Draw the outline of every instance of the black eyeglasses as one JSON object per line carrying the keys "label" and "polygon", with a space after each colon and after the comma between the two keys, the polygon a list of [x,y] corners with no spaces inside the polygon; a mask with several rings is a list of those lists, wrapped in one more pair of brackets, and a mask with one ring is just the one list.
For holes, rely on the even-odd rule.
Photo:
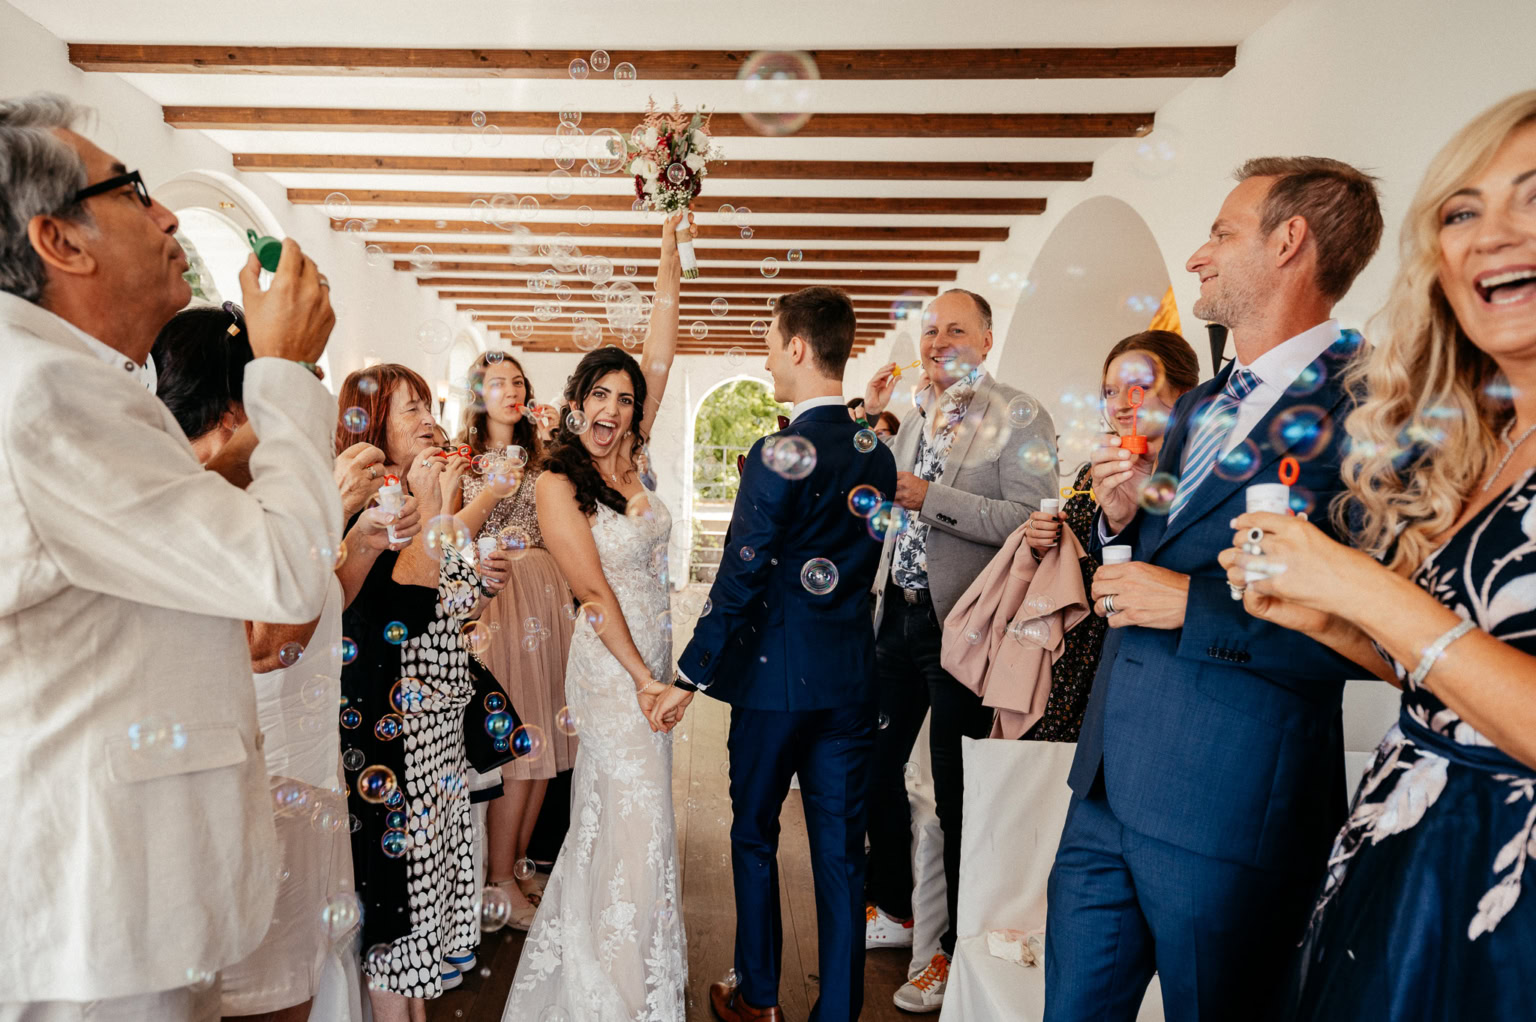
{"label": "black eyeglasses", "polygon": [[81,189],[74,194],[71,204],[77,204],[91,197],[118,189],[130,184],[134,186],[139,202],[148,209],[153,203],[138,170],[118,175]]}

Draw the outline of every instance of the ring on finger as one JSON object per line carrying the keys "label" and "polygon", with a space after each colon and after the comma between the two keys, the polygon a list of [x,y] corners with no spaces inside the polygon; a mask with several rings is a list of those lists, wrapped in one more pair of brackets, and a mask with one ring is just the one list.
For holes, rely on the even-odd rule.
{"label": "ring on finger", "polygon": [[1106,616],[1112,616],[1118,612],[1113,602],[1113,594],[1109,594],[1104,597],[1103,603]]}

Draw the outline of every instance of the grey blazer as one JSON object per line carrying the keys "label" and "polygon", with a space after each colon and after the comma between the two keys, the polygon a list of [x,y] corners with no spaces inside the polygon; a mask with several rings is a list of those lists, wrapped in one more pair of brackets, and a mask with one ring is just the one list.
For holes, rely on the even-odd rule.
{"label": "grey blazer", "polygon": [[[1038,508],[1042,499],[1059,495],[1054,426],[1043,406],[1027,426],[1013,427],[1008,414],[1009,402],[1024,393],[995,380],[983,372],[947,458],[941,479],[930,484],[918,518],[930,526],[926,552],[931,599],[940,623],[1013,532]],[[914,472],[920,432],[927,426],[927,419],[914,408],[903,420],[892,447],[898,471]],[[885,592],[897,535],[892,529],[885,538],[874,590],[876,605],[874,623],[877,634],[883,616]]]}

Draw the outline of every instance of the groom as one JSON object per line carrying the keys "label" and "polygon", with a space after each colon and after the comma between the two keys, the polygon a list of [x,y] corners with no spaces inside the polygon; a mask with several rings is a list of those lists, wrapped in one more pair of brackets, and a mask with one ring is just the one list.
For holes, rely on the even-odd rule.
{"label": "groom", "polygon": [[855,336],[856,314],[846,294],[832,287],[810,287],[778,299],[765,364],[774,381],[775,399],[794,404],[789,426],[758,442],[747,455],[722,563],[709,597],[712,604],[680,658],[678,682],[653,712],[653,722],[672,721],[698,690],[732,705],[729,735],[734,886],[737,912],[734,985],[719,982],[710,989],[713,1011],[725,1021],[782,1019],[778,1004],[782,935],[776,858],[781,810],[793,776],[798,774],[811,849],[818,918],[820,995],[811,1020],[845,1022],[859,1017],[863,993],[866,790],[876,725],[870,595],[881,549],[865,516],[850,510],[850,491],[871,486],[886,500],[896,491],[896,468],[890,451],[848,417],[841,380]]}

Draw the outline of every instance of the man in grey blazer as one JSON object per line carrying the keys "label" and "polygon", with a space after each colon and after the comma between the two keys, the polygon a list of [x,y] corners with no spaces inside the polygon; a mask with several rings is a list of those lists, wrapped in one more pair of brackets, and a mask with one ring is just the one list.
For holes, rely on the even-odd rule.
{"label": "man in grey blazer", "polygon": [[[954,922],[959,879],[963,784],[961,738],[987,736],[993,713],[939,665],[943,619],[1013,531],[1058,488],[1052,420],[1033,398],[992,378],[981,365],[993,343],[991,307],[983,297],[954,288],[929,305],[921,321],[920,356],[927,383],[892,444],[899,475],[893,503],[899,507],[886,534],[875,590],[877,692],[882,726],[877,735],[870,801],[866,947],[906,946],[911,943],[910,815],[903,769],[924,719],[931,709],[930,748],[948,894],[949,925],[929,969],[897,991],[895,1004],[907,1011],[935,1011],[940,1006],[956,937]],[[865,413],[872,421],[887,407],[897,380],[894,363],[878,371],[865,393]]]}

